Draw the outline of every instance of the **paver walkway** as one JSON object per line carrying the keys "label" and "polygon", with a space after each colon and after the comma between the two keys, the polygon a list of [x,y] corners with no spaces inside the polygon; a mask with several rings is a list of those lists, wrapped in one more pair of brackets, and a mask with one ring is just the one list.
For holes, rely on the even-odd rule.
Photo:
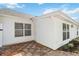
{"label": "paver walkway", "polygon": [[3,56],[79,56],[79,54],[68,52],[57,50],[53,50],[40,44],[35,42],[36,41],[29,41],[31,42],[22,43],[8,46],[6,46],[2,48],[0,48],[0,55]]}

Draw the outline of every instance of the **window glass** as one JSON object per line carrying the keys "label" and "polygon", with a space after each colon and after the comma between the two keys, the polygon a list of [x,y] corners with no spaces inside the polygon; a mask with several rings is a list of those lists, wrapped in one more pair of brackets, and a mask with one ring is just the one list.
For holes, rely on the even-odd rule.
{"label": "window glass", "polygon": [[15,23],[15,29],[23,29],[23,24],[21,23]]}
{"label": "window glass", "polygon": [[25,24],[25,29],[31,29],[31,24]]}
{"label": "window glass", "polygon": [[63,32],[63,40],[66,40],[66,32]]}
{"label": "window glass", "polygon": [[31,36],[31,24],[27,24],[19,23],[15,23],[15,37],[19,37],[24,35],[25,36]]}
{"label": "window glass", "polygon": [[25,24],[25,36],[30,36],[31,34],[31,24]]}
{"label": "window glass", "polygon": [[25,30],[25,36],[31,36],[31,30]]}
{"label": "window glass", "polygon": [[23,36],[23,30],[15,30],[15,37],[18,37]]}
{"label": "window glass", "polygon": [[71,25],[71,29],[72,28],[75,26]]}
{"label": "window glass", "polygon": [[67,32],[67,39],[69,39],[69,32]]}
{"label": "window glass", "polygon": [[63,23],[63,31],[66,31],[66,24]]}
{"label": "window glass", "polygon": [[63,40],[69,39],[70,35],[69,30],[69,24],[64,24],[63,22]]}
{"label": "window glass", "polygon": [[78,34],[78,27],[77,29],[77,36]]}
{"label": "window glass", "polygon": [[69,25],[67,23],[67,31],[69,31]]}

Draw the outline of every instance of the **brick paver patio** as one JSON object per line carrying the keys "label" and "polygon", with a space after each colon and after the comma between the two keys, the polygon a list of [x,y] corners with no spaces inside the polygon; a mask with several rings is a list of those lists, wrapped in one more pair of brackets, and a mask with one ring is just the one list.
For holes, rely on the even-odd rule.
{"label": "brick paver patio", "polygon": [[79,54],[68,52],[57,50],[53,50],[40,44],[35,42],[36,41],[29,41],[31,42],[22,43],[8,46],[4,46],[3,48],[0,48],[0,55],[3,56],[79,56]]}

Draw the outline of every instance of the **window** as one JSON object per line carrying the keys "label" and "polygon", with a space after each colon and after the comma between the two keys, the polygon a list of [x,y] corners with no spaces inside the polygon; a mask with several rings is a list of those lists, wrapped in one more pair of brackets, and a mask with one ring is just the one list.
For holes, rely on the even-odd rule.
{"label": "window", "polygon": [[63,40],[69,39],[69,25],[64,23],[63,24]]}
{"label": "window", "polygon": [[30,36],[31,34],[31,30],[25,30],[25,36]]}
{"label": "window", "polygon": [[30,36],[31,34],[31,24],[25,24],[25,36]]}
{"label": "window", "polygon": [[78,34],[78,27],[77,29],[77,36]]}
{"label": "window", "polygon": [[23,24],[21,23],[15,23],[15,29],[23,29]]}
{"label": "window", "polygon": [[66,31],[66,24],[63,23],[63,31]]}
{"label": "window", "polygon": [[66,24],[63,23],[63,40],[66,40]]}
{"label": "window", "polygon": [[67,39],[69,39],[69,32],[67,32]]}
{"label": "window", "polygon": [[66,32],[63,32],[63,40],[66,40]]}
{"label": "window", "polygon": [[67,23],[67,31],[69,31],[69,25]]}
{"label": "window", "polygon": [[15,37],[27,36],[31,36],[31,24],[27,24],[19,23],[15,23]]}
{"label": "window", "polygon": [[31,29],[31,24],[25,24],[25,29]]}
{"label": "window", "polygon": [[71,29],[72,28],[75,26],[71,25]]}
{"label": "window", "polygon": [[15,30],[15,37],[23,36],[23,30]]}
{"label": "window", "polygon": [[21,23],[15,23],[15,37],[23,36],[23,24]]}
{"label": "window", "polygon": [[67,39],[69,39],[69,25],[67,23]]}

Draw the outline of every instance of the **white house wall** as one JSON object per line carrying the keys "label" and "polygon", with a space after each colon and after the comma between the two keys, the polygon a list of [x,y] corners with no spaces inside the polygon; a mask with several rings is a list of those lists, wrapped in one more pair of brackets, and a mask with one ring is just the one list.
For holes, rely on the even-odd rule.
{"label": "white house wall", "polygon": [[54,27],[55,27],[54,23],[56,22],[54,22],[55,18],[53,19],[52,19],[49,17],[46,18],[37,18],[35,21],[36,26],[35,24],[36,30],[36,40],[37,42],[42,44],[50,48],[53,48],[53,46],[55,42],[55,36],[54,38],[55,32]]}
{"label": "white house wall", "polygon": [[71,37],[72,39],[77,37],[77,26],[75,24],[74,26],[71,30]]}
{"label": "white house wall", "polygon": [[[30,18],[25,19],[18,17],[13,17],[9,16],[11,17],[6,16],[5,18],[4,16],[4,21],[3,25],[4,23],[3,27],[4,31],[3,29],[3,45],[7,45],[19,43],[24,42],[30,41],[34,39],[34,35],[33,37],[34,32],[33,28],[33,24],[32,20],[28,19]],[[15,22],[19,23],[23,23],[28,24],[26,23],[32,24],[32,36],[27,36],[19,37],[15,37]]]}
{"label": "white house wall", "polygon": [[[60,20],[59,18],[55,20],[55,31],[56,35],[55,36],[55,40],[54,49],[56,49],[64,45],[65,44],[66,44],[72,40],[73,39],[77,37],[77,28],[75,24],[62,20]],[[70,32],[70,38],[63,41],[63,30],[62,25],[63,23],[68,24],[69,24]],[[72,30],[71,25],[73,25],[74,26]]]}
{"label": "white house wall", "polygon": [[[7,45],[19,43],[25,42],[29,41],[34,40],[39,43],[55,50],[56,49],[64,45],[65,44],[66,44],[72,40],[73,39],[77,37],[78,37],[77,34],[77,25],[71,22],[69,22],[65,20],[64,21],[62,17],[61,19],[53,16],[54,15],[50,16],[50,14],[48,17],[48,15],[45,17],[46,16],[42,17],[37,17],[33,18],[33,21],[28,18],[24,18],[12,16],[7,16],[9,15],[5,16],[2,18],[2,22],[0,19],[0,23],[2,23],[3,27],[2,25],[3,28],[2,37],[1,37],[0,38],[1,39],[2,38],[2,40],[1,40],[0,41],[0,47],[2,45]],[[19,23],[30,24],[32,25],[31,28],[32,26],[31,30],[32,34],[33,35],[29,36],[15,37],[15,23]],[[63,32],[62,25],[63,23],[68,24],[69,24],[70,28],[70,38],[66,40],[63,41]],[[71,26],[72,25],[75,27],[71,28]],[[0,37],[1,35],[0,33]],[[2,41],[2,43],[1,42]]]}
{"label": "white house wall", "polygon": [[2,28],[3,30],[2,23],[2,18],[0,18],[0,47],[2,47],[2,37],[3,33]]}
{"label": "white house wall", "polygon": [[[55,50],[60,47],[64,45],[65,44],[66,44],[72,40],[73,39],[77,37],[77,25],[74,24],[70,22],[66,21],[62,19],[62,20],[58,18],[51,16],[47,17],[38,17],[35,21],[36,26],[35,24],[36,30],[36,40],[37,42],[42,44],[46,46]],[[70,38],[68,39],[63,41],[63,33],[62,24],[64,23],[69,24],[70,28]],[[74,26],[72,30],[71,25],[73,25]]]}

